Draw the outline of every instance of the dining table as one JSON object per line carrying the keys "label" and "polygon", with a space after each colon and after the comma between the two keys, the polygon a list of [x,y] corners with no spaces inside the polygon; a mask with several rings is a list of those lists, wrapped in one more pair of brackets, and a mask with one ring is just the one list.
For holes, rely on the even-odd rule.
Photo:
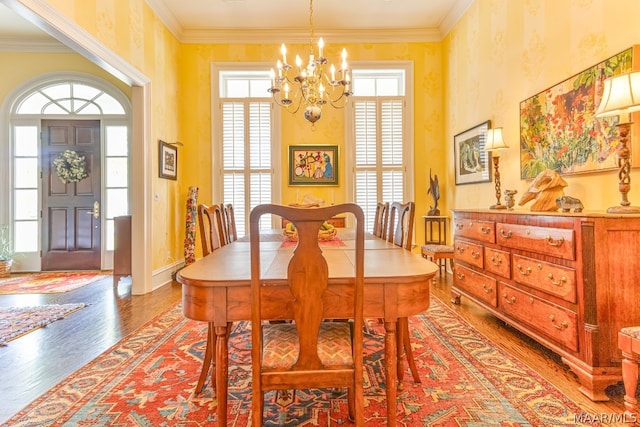
{"label": "dining table", "polygon": [[[212,323],[216,336],[215,361],[215,383],[218,425],[224,426],[227,422],[228,362],[228,334],[230,325],[234,322],[251,320],[250,284],[251,276],[250,243],[244,238],[216,250],[179,271],[175,279],[182,284],[182,306],[184,316],[191,319]],[[419,255],[367,233],[365,241],[364,268],[364,317],[383,319],[385,332],[384,351],[385,380],[388,426],[396,426],[398,371],[399,366],[396,326],[398,318],[416,315],[428,309],[430,298],[429,284],[437,271],[437,265]],[[291,297],[286,284],[287,266],[295,248],[295,243],[282,238],[282,230],[261,232],[260,256],[263,286],[272,286],[269,302],[263,303],[263,317],[270,320],[283,320]],[[332,241],[322,242],[321,247],[329,269],[329,291],[324,306],[324,317],[329,318],[348,318],[348,307],[339,303],[341,295],[349,295],[351,286],[348,279],[354,275],[355,250],[354,233],[347,229],[341,230]]]}

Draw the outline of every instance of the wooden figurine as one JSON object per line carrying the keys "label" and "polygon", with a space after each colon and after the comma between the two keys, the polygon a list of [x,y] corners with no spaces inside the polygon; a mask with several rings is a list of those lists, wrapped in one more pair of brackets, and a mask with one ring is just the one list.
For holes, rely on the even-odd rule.
{"label": "wooden figurine", "polygon": [[427,214],[429,216],[440,216],[440,211],[437,207],[438,203],[438,199],[440,198],[440,194],[437,174],[432,177],[430,168],[430,186],[427,194],[431,194],[434,202],[433,206],[430,206],[430,209]]}
{"label": "wooden figurine", "polygon": [[533,199],[536,200],[529,210],[533,211],[557,211],[558,207],[556,200],[564,195],[564,189],[567,185],[566,181],[555,171],[548,169],[540,173],[532,182],[527,191],[523,194],[518,203],[521,206]]}
{"label": "wooden figurine", "polygon": [[508,210],[512,210],[514,205],[515,205],[515,194],[517,194],[517,190],[511,190],[505,189],[504,192],[505,200],[505,204]]}

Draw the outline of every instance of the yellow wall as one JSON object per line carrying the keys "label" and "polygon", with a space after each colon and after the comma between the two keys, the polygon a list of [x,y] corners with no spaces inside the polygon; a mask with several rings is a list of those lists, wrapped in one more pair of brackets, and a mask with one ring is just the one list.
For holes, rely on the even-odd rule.
{"label": "yellow wall", "polygon": [[130,88],[97,66],[78,54],[72,53],[32,53],[0,52],[0,62],[2,66],[2,79],[0,79],[0,104],[4,101],[7,95],[18,86],[35,77],[52,72],[81,72],[99,77],[115,85],[128,97],[130,96]]}
{"label": "yellow wall", "polygon": [[[174,37],[143,0],[46,0],[52,5],[88,32],[108,48],[138,69],[151,80],[151,139],[155,141],[161,139],[171,143],[179,140],[178,104],[179,100],[178,57],[180,46]],[[150,148],[149,156],[152,166],[154,203],[151,208],[152,216],[152,227],[151,246],[153,253],[152,269],[157,269],[177,260],[183,259],[184,226],[186,191],[178,181],[171,181],[158,178],[158,146],[154,143]],[[178,173],[180,178],[185,166],[180,150],[178,156]]]}
{"label": "yellow wall", "polygon": [[[338,60],[342,48],[347,47],[351,64],[357,61],[411,60],[414,64],[414,120],[415,196],[417,216],[425,214],[433,200],[426,193],[429,183],[429,167],[438,176],[446,175],[445,148],[440,142],[443,138],[442,122],[444,118],[443,101],[442,51],[439,43],[342,44],[336,43],[325,47],[325,56],[330,60]],[[265,62],[271,69],[279,55],[279,45],[182,45],[180,59],[180,77],[181,87],[180,106],[181,140],[185,145],[182,154],[189,167],[181,176],[183,192],[191,185],[199,186],[199,202],[211,204],[211,79],[210,70],[212,62]],[[324,107],[322,119],[315,124],[315,131],[299,112],[294,116],[282,111],[282,166],[287,167],[288,145],[321,144],[338,144],[343,154],[349,141],[345,141],[344,111]],[[345,202],[346,192],[343,179],[338,187],[288,187],[288,175],[283,171],[282,186],[282,203],[293,203],[307,193],[337,203]],[[421,218],[416,221],[417,243],[422,243],[423,225]],[[305,52],[309,45],[290,45],[287,49],[291,52]],[[341,155],[339,171],[342,176],[346,173],[344,159]]]}
{"label": "yellow wall", "polygon": [[[640,42],[640,27],[638,23],[640,4],[637,0],[595,0],[573,1],[541,0],[475,0],[464,16],[444,40],[443,48],[446,53],[446,100],[447,110],[445,131],[448,163],[452,165],[446,173],[447,185],[443,197],[451,200],[450,206],[461,208],[487,207],[495,202],[494,183],[455,186],[452,143],[454,135],[489,119],[494,127],[503,127],[506,141],[511,147],[500,152],[500,168],[502,189],[518,189],[517,201],[531,183],[520,179],[519,150],[519,103],[533,95],[554,85]],[[564,176],[568,184],[565,194],[580,198],[587,210],[602,210],[620,203],[617,171]],[[640,205],[640,174],[637,169],[632,169],[632,188],[629,197],[633,205]],[[515,208],[528,211],[532,202]]]}

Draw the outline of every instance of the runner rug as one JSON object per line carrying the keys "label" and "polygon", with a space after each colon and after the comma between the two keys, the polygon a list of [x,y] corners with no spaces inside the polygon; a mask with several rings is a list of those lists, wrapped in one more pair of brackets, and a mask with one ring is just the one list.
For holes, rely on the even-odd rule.
{"label": "runner rug", "polygon": [[0,346],[5,346],[8,342],[34,330],[45,326],[57,320],[63,319],[68,315],[85,307],[87,305],[80,303],[75,304],[69,304],[57,305],[59,304],[25,307],[0,307]]}
{"label": "runner rug", "polygon": [[109,277],[109,274],[104,274],[100,271],[82,271],[80,272],[52,272],[12,275],[11,277],[0,279],[0,294],[44,293],[58,293],[67,292],[89,284],[104,278]]}
{"label": "runner rug", "polygon": [[[179,305],[145,325],[12,417],[5,425],[18,426],[80,425],[85,426],[216,426],[216,401],[209,383],[201,395],[193,396],[205,347],[206,323],[184,319]],[[409,318],[415,357],[423,384],[415,384],[407,371],[403,389],[399,391],[397,410],[400,426],[518,426],[577,425],[573,415],[584,412],[538,374],[494,345],[454,312],[434,298],[427,314]],[[347,421],[346,394],[329,390],[298,391],[293,400],[267,392],[264,426],[294,426],[309,425],[324,426],[353,425]],[[228,423],[237,427],[250,425],[251,390],[250,337],[246,322],[234,323],[230,341]],[[367,426],[385,426],[386,402],[385,398],[383,332],[377,322],[372,322],[365,339],[365,417]]]}

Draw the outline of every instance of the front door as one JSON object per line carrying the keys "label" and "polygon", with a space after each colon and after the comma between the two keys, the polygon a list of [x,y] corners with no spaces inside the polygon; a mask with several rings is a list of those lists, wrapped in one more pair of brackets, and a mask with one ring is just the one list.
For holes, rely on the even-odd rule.
{"label": "front door", "polygon": [[[43,169],[42,231],[41,236],[42,258],[42,270],[85,270],[101,268],[101,242],[100,217],[101,213],[100,124],[99,120],[42,120],[42,147],[41,162]],[[84,157],[84,169],[87,176],[77,182],[65,182],[65,176],[69,174],[78,178],[82,168],[68,167],[56,169],[54,162],[65,150],[70,150],[71,160]]]}

